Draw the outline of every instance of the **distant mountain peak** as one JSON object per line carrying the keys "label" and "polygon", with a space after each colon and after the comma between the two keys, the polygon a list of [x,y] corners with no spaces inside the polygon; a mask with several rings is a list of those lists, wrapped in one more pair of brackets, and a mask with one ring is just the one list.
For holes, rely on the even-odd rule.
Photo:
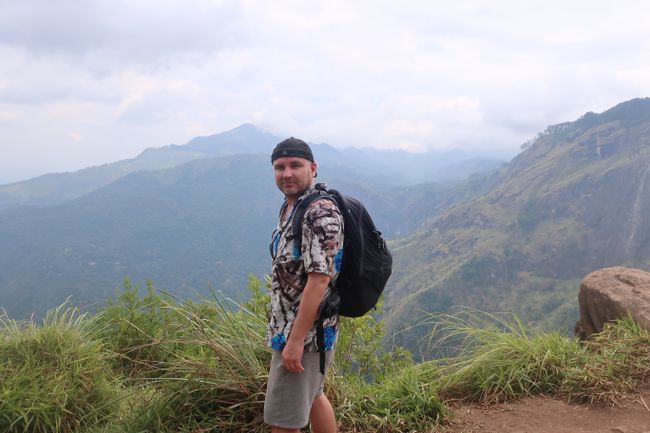
{"label": "distant mountain peak", "polygon": [[263,132],[257,126],[252,123],[248,122],[245,122],[225,132],[232,132],[236,131],[245,132]]}

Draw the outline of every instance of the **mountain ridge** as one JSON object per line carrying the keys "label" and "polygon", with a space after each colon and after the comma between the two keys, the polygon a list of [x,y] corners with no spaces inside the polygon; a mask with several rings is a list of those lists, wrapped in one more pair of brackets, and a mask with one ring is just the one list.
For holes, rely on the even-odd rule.
{"label": "mountain ridge", "polygon": [[[647,226],[650,210],[650,187],[646,187],[650,163],[650,99],[645,98],[621,104],[599,115],[589,113],[576,121],[550,127],[491,179],[491,190],[486,194],[447,210],[416,234],[395,243],[395,260],[398,271],[388,290],[387,304],[390,327],[397,329],[409,318],[415,305],[434,311],[445,311],[460,304],[497,311],[518,311],[527,325],[543,327],[560,319],[567,330],[575,320],[574,285],[581,276],[595,269],[613,265],[650,266],[650,235],[639,227]],[[631,110],[635,113],[640,109],[644,116],[634,115],[630,121],[622,117]],[[631,209],[636,222],[626,231]]]}
{"label": "mountain ridge", "polygon": [[[129,173],[145,170],[155,170],[175,167],[197,159],[204,159],[237,154],[269,154],[280,138],[259,129],[252,124],[247,123],[220,133],[192,138],[187,144],[147,148],[136,157],[65,173],[51,173],[23,181],[0,185],[0,210],[18,206],[48,206],[76,198],[105,186]],[[369,149],[358,149],[350,148],[343,152],[325,143],[311,144],[322,166],[336,166],[356,171],[365,176],[374,176],[385,185],[412,184],[421,182],[459,180],[473,173],[496,169],[503,161],[471,154],[431,152],[422,156],[402,151],[391,152]],[[382,174],[391,170],[393,174],[390,179]],[[395,168],[396,163],[403,168]],[[358,161],[365,161],[360,166]]]}
{"label": "mountain ridge", "polygon": [[[449,184],[393,185],[401,180],[396,165],[393,170],[381,166],[381,175],[351,169],[340,161],[337,148],[325,148],[318,178],[364,201],[378,226],[391,241],[395,259],[394,274],[386,291],[386,321],[393,332],[414,322],[417,310],[444,311],[461,304],[492,310],[518,311],[527,325],[541,329],[569,329],[577,314],[574,299],[578,279],[592,270],[611,265],[650,266],[650,237],[647,228],[650,209],[650,99],[631,100],[600,114],[588,113],[574,121],[550,126],[527,145],[520,155],[496,172],[475,175]],[[173,167],[133,172],[83,196],[40,208],[16,207],[0,211],[0,238],[9,246],[0,252],[0,305],[33,312],[27,294],[42,307],[58,305],[68,293],[89,301],[101,300],[127,276],[138,282],[152,278],[157,286],[188,294],[214,283],[228,295],[240,295],[248,272],[267,273],[266,240],[273,227],[281,196],[273,184],[268,152],[195,159]],[[203,147],[209,138],[198,138],[196,144]],[[415,332],[403,340],[420,338]],[[364,151],[349,152],[360,158]]]}
{"label": "mountain ridge", "polygon": [[[275,224],[282,197],[274,183],[268,154],[249,154],[197,159],[171,168],[133,172],[83,196],[50,206],[10,208],[0,212],[0,239],[11,248],[0,249],[0,305],[13,315],[24,317],[34,312],[41,315],[47,308],[59,305],[70,294],[77,305],[93,304],[108,297],[126,276],[139,285],[150,279],[159,287],[181,296],[209,295],[210,286],[236,299],[244,300],[248,273],[266,274],[270,263],[266,242]],[[363,200],[386,235],[393,236],[409,232],[450,204],[466,199],[481,190],[479,174],[467,181],[475,186],[469,192],[463,182],[443,185],[435,184],[404,188],[377,188],[373,178],[338,166],[325,164],[319,171],[319,180]]]}

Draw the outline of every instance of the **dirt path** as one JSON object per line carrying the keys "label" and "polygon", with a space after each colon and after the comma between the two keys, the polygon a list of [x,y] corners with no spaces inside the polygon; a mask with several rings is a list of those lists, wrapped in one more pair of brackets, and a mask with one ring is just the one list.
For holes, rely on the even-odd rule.
{"label": "dirt path", "polygon": [[571,404],[555,399],[542,397],[525,398],[515,402],[488,406],[460,404],[451,406],[454,414],[450,424],[440,430],[445,433],[650,433],[650,389],[643,391],[640,395],[621,401],[618,407],[609,407]]}

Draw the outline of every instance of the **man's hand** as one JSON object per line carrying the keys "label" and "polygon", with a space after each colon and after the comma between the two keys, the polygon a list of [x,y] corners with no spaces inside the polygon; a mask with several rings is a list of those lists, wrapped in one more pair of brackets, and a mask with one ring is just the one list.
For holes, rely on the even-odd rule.
{"label": "man's hand", "polygon": [[307,281],[301,297],[300,304],[297,315],[286,344],[282,352],[283,363],[283,367],[287,370],[294,373],[302,373],[304,369],[301,363],[304,350],[304,340],[309,330],[314,324],[318,316],[319,307],[329,283],[330,279],[329,275],[316,273],[309,273]]}
{"label": "man's hand", "polygon": [[294,373],[301,373],[305,371],[301,363],[302,356],[304,351],[304,342],[300,341],[295,341],[290,338],[287,342],[282,352],[283,366],[287,371]]}

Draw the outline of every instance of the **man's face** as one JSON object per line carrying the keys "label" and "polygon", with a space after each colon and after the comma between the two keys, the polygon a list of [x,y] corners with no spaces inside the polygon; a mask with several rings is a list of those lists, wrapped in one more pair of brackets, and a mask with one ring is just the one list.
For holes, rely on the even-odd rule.
{"label": "man's face", "polygon": [[306,159],[298,157],[282,157],[277,159],[273,162],[276,184],[287,198],[297,198],[311,186],[312,181],[316,174],[317,164]]}

